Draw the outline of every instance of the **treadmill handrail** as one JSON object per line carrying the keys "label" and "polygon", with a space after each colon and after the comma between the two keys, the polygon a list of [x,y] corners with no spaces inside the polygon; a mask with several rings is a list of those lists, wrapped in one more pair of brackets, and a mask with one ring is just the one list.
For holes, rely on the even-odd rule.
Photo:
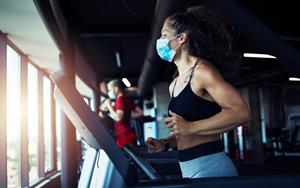
{"label": "treadmill handrail", "polygon": [[85,140],[89,145],[97,150],[103,149],[117,169],[120,173],[126,183],[130,184],[134,181],[131,166],[128,159],[124,154],[117,146],[112,138],[105,128],[98,115],[92,111],[86,103],[81,95],[76,89],[67,76],[62,71],[58,71],[50,76],[55,84],[54,96],[55,100],[59,103],[61,108]]}
{"label": "treadmill handrail", "polygon": [[145,173],[150,179],[155,180],[159,179],[163,179],[161,175],[143,158],[140,153],[137,152],[131,145],[127,144],[126,144],[124,148],[124,149],[134,161]]}

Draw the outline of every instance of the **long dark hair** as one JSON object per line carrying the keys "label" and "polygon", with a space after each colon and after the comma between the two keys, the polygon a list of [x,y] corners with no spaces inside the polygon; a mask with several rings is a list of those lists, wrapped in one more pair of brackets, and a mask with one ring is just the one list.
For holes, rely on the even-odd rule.
{"label": "long dark hair", "polygon": [[167,18],[167,22],[171,28],[178,34],[185,32],[187,33],[187,49],[189,54],[193,56],[202,58],[207,60],[215,66],[222,74],[226,79],[231,80],[237,79],[239,75],[240,55],[233,47],[234,36],[235,32],[231,26],[227,24],[223,18],[204,5],[191,7],[185,12],[176,13],[172,15]]}

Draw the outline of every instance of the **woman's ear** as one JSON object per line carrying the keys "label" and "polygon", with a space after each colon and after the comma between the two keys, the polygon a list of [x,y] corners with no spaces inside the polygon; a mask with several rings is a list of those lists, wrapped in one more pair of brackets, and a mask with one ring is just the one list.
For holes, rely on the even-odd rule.
{"label": "woman's ear", "polygon": [[180,34],[179,35],[178,39],[180,44],[182,44],[187,41],[187,33],[184,32]]}

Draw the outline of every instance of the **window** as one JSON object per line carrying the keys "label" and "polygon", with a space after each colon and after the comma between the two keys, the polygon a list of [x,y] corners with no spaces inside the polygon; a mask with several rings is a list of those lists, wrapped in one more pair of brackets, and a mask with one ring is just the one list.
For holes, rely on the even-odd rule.
{"label": "window", "polygon": [[[7,58],[4,65],[6,74],[6,87],[0,91],[6,94],[6,123],[5,127],[6,139],[0,139],[1,145],[5,142],[6,153],[2,153],[1,158],[6,157],[6,161],[2,161],[1,165],[6,165],[7,172],[6,176],[0,175],[0,186],[12,188],[33,186],[37,185],[50,176],[60,168],[61,159],[60,158],[61,153],[60,128],[61,126],[60,113],[56,114],[57,118],[55,122],[53,111],[54,104],[52,104],[52,84],[43,70],[36,66],[25,56],[23,52],[14,45],[7,37],[6,40],[1,40],[0,43],[8,48],[0,48],[0,54],[6,53]],[[57,123],[57,134],[55,134],[54,123]],[[57,143],[57,151],[54,147],[54,143]],[[55,158],[58,151],[58,158]],[[25,118],[27,122],[22,122]],[[22,91],[28,92],[23,94]],[[45,75],[43,78],[41,75]],[[26,140],[26,143],[22,142]]]}
{"label": "window", "polygon": [[20,187],[20,127],[20,57],[16,51],[9,46],[7,46],[7,125],[6,123],[7,129],[7,179],[8,187]]}
{"label": "window", "polygon": [[45,172],[48,172],[52,170],[53,169],[52,158],[53,154],[52,147],[52,133],[53,135],[51,124],[52,124],[51,115],[51,84],[50,80],[46,77],[43,77],[43,97],[44,117],[44,135],[45,155]]}
{"label": "window", "polygon": [[29,171],[29,181],[30,183],[34,182],[38,180],[38,71],[34,66],[29,63],[28,66],[28,131],[28,139]]}

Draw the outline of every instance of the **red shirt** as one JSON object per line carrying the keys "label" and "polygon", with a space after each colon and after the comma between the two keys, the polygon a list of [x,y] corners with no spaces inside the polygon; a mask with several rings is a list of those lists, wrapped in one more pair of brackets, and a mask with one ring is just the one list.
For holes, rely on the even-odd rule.
{"label": "red shirt", "polygon": [[127,143],[134,143],[135,137],[135,135],[133,131],[130,127],[131,113],[135,108],[136,106],[134,102],[128,98],[124,96],[120,96],[116,98],[116,99],[114,107],[114,110],[120,110],[124,112],[124,114],[122,120],[117,122],[116,120],[115,123],[115,130],[116,140],[119,147],[123,148],[123,146]]}

